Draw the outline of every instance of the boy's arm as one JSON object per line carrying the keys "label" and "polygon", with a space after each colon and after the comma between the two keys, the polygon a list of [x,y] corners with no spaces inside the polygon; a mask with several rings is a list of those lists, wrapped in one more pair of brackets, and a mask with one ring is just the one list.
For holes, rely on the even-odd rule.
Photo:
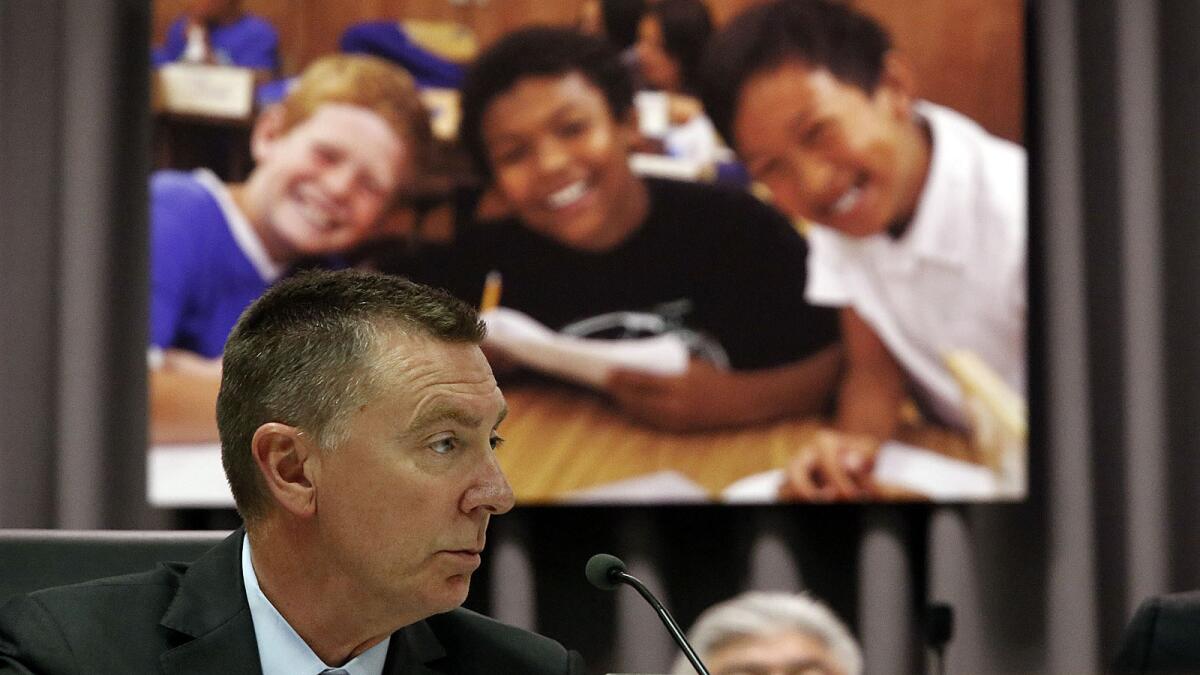
{"label": "boy's arm", "polygon": [[874,496],[875,490],[870,478],[879,444],[893,435],[898,423],[900,405],[905,393],[906,377],[902,369],[873,329],[850,307],[841,310],[842,336],[847,355],[847,369],[840,388],[836,424],[838,431],[822,431],[802,447],[787,469],[785,482],[780,494],[783,498],[816,501],[839,499],[859,499]]}
{"label": "boy's arm", "polygon": [[871,327],[851,308],[843,308],[841,312],[842,335],[847,354],[847,370],[840,388],[836,424],[840,431],[869,435],[880,441],[891,438],[898,424],[900,406],[905,394],[906,375],[886,346]]}
{"label": "boy's arm", "polygon": [[748,371],[723,371],[702,360],[693,359],[686,374],[665,377],[630,371],[614,371],[606,384],[606,390],[627,414],[650,426],[675,431],[693,431],[716,428],[744,426],[776,419],[820,414],[824,410],[835,383],[841,362],[841,347],[833,345],[798,361],[771,368]]}
{"label": "boy's arm", "polygon": [[213,442],[219,440],[215,410],[221,375],[221,358],[210,359],[182,350],[169,350],[164,353],[163,364],[149,370],[150,436],[152,444],[168,443]]}

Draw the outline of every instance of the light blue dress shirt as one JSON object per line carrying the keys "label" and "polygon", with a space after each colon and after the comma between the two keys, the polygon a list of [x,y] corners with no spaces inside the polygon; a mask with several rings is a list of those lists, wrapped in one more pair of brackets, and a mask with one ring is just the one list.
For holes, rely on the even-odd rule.
{"label": "light blue dress shirt", "polygon": [[261,591],[252,563],[249,539],[244,536],[242,554],[242,570],[245,588],[256,638],[263,675],[316,675],[330,669],[349,675],[382,675],[391,635],[336,669],[324,663],[290,625]]}

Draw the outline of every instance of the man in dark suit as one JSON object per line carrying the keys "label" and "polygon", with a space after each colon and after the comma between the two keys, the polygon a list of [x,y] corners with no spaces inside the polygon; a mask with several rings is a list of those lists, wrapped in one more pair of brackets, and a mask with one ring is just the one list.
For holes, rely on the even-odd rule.
{"label": "man in dark suit", "polygon": [[514,496],[496,461],[497,428],[507,408],[479,346],[483,331],[474,310],[442,293],[395,277],[361,272],[317,272],[280,283],[244,313],[227,342],[217,414],[224,468],[245,526],[189,566],[170,564],[151,572],[42,591],[14,600],[0,611],[0,671],[52,673],[320,673],[333,668],[336,673],[582,673],[582,660],[556,643],[458,608],[466,597],[472,572],[478,567],[490,516],[510,510]]}
{"label": "man in dark suit", "polygon": [[1125,630],[1114,667],[1114,672],[1127,673],[1200,673],[1200,590],[1151,598],[1143,602]]}

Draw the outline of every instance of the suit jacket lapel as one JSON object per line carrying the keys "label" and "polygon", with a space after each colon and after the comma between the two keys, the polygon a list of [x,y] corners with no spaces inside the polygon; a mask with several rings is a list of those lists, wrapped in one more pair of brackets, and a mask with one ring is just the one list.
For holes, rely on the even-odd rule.
{"label": "suit jacket lapel", "polygon": [[428,624],[424,620],[405,627],[393,633],[383,671],[383,675],[432,675],[439,672],[431,668],[428,664],[447,655],[446,651]]}
{"label": "suit jacket lapel", "polygon": [[182,577],[175,597],[160,623],[164,627],[193,638],[161,654],[160,661],[164,673],[187,673],[210,672],[261,675],[257,645],[241,572],[241,552],[244,532],[241,528],[196,561]]}

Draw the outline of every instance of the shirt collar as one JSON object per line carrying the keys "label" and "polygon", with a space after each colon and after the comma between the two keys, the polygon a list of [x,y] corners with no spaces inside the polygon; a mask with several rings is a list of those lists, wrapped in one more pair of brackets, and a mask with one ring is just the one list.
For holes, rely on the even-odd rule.
{"label": "shirt collar", "polygon": [[215,199],[227,223],[231,233],[240,250],[252,264],[263,280],[268,283],[272,283],[282,277],[285,271],[285,267],[274,262],[268,254],[262,242],[241,210],[236,204],[228,188],[216,175],[206,168],[201,168],[194,171],[192,175]]}
{"label": "shirt collar", "polygon": [[953,131],[947,128],[946,109],[920,100],[916,105],[916,113],[929,125],[931,141],[930,163],[927,177],[908,231],[901,239],[901,245],[908,245],[920,257],[937,260],[952,264],[965,264],[962,218],[968,211],[971,188],[964,163],[963,150],[957,146],[956,139],[946,138]]}
{"label": "shirt collar", "polygon": [[[253,567],[248,536],[244,535],[242,551],[242,571],[246,593],[256,638],[261,666],[263,675],[315,675],[330,667],[325,664],[301,638],[262,592]],[[339,667],[350,675],[381,675],[391,640],[390,636]]]}

